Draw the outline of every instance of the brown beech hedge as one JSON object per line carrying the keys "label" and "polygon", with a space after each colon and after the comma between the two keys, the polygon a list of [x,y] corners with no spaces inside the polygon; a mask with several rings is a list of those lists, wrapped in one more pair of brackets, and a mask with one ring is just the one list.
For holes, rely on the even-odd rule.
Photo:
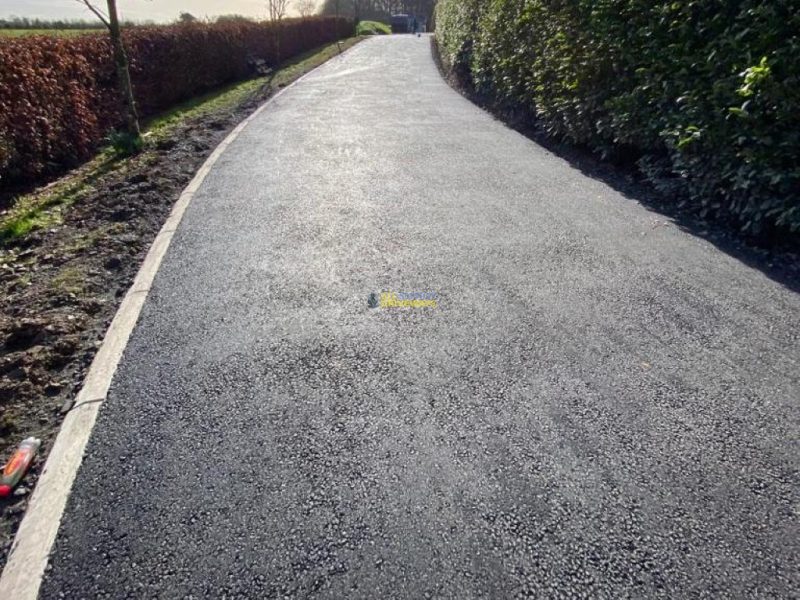
{"label": "brown beech hedge", "polygon": [[[43,175],[64,170],[90,157],[107,134],[121,124],[121,104],[116,89],[116,79],[108,37],[102,33],[75,37],[35,36],[16,38],[0,38],[0,184],[34,180]],[[260,65],[274,66],[287,59],[353,34],[354,22],[344,18],[285,19],[279,26],[270,23],[232,22],[131,28],[124,32],[138,108],[142,116],[152,115],[188,98],[218,86],[253,76]]]}

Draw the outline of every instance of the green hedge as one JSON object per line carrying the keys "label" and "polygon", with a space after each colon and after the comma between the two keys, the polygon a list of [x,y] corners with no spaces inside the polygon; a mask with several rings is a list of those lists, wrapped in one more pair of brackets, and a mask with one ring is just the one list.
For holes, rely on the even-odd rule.
{"label": "green hedge", "polygon": [[391,28],[384,23],[376,21],[361,21],[357,23],[356,31],[356,35],[384,35],[391,34]]}
{"label": "green hedge", "polygon": [[437,36],[445,64],[472,83],[478,92],[530,110],[552,135],[586,146],[608,158],[635,162],[646,177],[675,201],[696,207],[701,215],[734,222],[747,233],[800,232],[800,7],[795,0],[701,0],[668,2],[645,0],[440,0],[437,10]]}

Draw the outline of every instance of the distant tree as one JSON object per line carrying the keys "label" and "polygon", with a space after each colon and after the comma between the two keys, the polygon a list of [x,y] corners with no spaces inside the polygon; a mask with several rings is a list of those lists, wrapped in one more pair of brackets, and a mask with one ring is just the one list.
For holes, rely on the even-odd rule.
{"label": "distant tree", "polygon": [[199,20],[195,16],[188,12],[181,12],[178,21],[183,24],[189,24],[197,22]]}
{"label": "distant tree", "polygon": [[108,28],[112,45],[114,62],[116,68],[119,91],[125,108],[126,126],[126,131],[138,143],[141,138],[141,132],[130,75],[128,59],[122,38],[120,24],[115,0],[107,0],[107,15],[88,0],[75,0],[87,7]]}
{"label": "distant tree", "polygon": [[243,15],[235,14],[229,14],[227,15],[222,15],[217,17],[215,21],[220,23],[227,22],[249,22],[253,20]]}
{"label": "distant tree", "polygon": [[6,19],[0,19],[0,29],[44,29],[48,30],[57,29],[71,30],[78,29],[99,29],[104,28],[104,25],[94,20],[50,20],[46,21],[38,19],[30,19],[12,15],[12,16]]}
{"label": "distant tree", "polygon": [[270,21],[275,25],[276,31],[274,41],[275,62],[280,63],[282,58],[281,54],[282,22],[286,14],[289,4],[289,0],[267,0],[268,13]]}
{"label": "distant tree", "polygon": [[436,0],[324,0],[321,9],[321,14],[333,15],[336,11],[336,3],[340,3],[339,9],[342,15],[354,17],[360,19],[369,19],[389,22],[389,18],[392,14],[403,13],[426,17],[431,22]]}
{"label": "distant tree", "polygon": [[315,14],[316,10],[316,4],[315,0],[297,0],[295,3],[295,8],[299,14],[303,18],[307,18]]}
{"label": "distant tree", "polygon": [[289,6],[289,0],[267,0],[268,13],[270,21],[279,22],[285,17]]}

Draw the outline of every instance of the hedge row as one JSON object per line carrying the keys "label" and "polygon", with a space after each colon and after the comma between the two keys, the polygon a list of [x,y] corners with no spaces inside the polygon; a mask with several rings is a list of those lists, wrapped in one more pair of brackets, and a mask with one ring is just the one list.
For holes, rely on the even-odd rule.
{"label": "hedge row", "polygon": [[646,177],[677,202],[694,206],[702,214],[733,222],[750,233],[800,232],[800,15],[795,0],[440,0],[437,10],[437,36],[445,63],[475,86],[477,91],[529,111],[555,136],[589,147],[607,157],[635,162]]}
{"label": "hedge row", "polygon": [[[121,124],[122,107],[116,91],[116,78],[108,35],[93,34],[69,38],[38,36],[0,39],[0,185],[9,181],[31,180],[50,172],[56,172],[79,163],[91,155],[108,132]],[[237,22],[132,28],[124,32],[137,104],[142,116],[152,115],[205,90],[253,75],[260,64],[275,65],[288,58],[353,34],[355,24],[349,19],[330,17],[285,20],[279,26],[268,23]]]}

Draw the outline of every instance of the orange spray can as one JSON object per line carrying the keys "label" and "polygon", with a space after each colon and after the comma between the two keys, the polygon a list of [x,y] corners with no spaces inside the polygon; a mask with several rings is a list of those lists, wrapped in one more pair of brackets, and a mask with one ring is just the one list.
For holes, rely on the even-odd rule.
{"label": "orange spray can", "polygon": [[0,497],[8,497],[21,480],[30,466],[41,444],[41,440],[31,437],[24,440],[20,445],[14,454],[5,466],[0,476]]}

